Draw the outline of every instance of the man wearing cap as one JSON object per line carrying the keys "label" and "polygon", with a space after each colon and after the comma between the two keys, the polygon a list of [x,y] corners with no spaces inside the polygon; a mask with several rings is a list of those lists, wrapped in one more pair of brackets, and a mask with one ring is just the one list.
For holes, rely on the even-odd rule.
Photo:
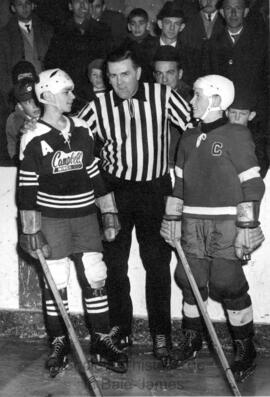
{"label": "man wearing cap", "polygon": [[[253,340],[254,333],[252,304],[248,291],[249,287],[242,266],[243,262],[264,240],[258,219],[260,203],[264,193],[264,184],[260,174],[253,141],[249,130],[243,125],[228,123],[222,114],[234,101],[234,85],[229,79],[218,75],[207,75],[196,80],[194,84],[194,96],[191,101],[194,117],[201,121],[199,126],[183,134],[178,150],[175,170],[176,180],[172,196],[167,198],[165,213],[160,233],[170,245],[175,246],[175,240],[180,241],[204,302],[207,306],[208,296],[222,303],[225,308],[235,349],[235,357],[231,368],[237,380],[241,381],[255,369],[256,352]],[[203,327],[201,315],[181,262],[179,260],[175,273],[175,279],[183,294],[183,334],[180,340],[179,349],[175,351],[173,361],[176,366],[194,357],[202,347],[202,337]]]}
{"label": "man wearing cap", "polygon": [[178,40],[179,36],[178,37],[179,33],[183,30],[185,26],[184,21],[184,17],[182,9],[173,2],[167,1],[159,12],[157,16],[157,24],[161,32],[160,34],[159,41],[159,45],[170,45],[178,48],[179,44]]}
{"label": "man wearing cap", "polygon": [[183,63],[186,63],[186,58],[182,46],[180,42],[180,32],[184,29],[185,25],[184,20],[184,15],[182,9],[178,5],[171,1],[167,1],[164,5],[159,12],[157,16],[157,25],[160,31],[160,35],[156,38],[156,42],[153,48],[153,53],[154,55],[160,46],[168,45],[174,47],[177,51],[182,60]]}

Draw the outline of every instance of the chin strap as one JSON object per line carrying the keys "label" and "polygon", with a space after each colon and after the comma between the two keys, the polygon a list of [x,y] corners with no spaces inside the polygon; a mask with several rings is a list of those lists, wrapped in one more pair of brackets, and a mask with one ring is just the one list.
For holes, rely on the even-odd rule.
{"label": "chin strap", "polygon": [[212,97],[209,97],[209,104],[205,112],[200,118],[202,120],[204,120],[211,111],[219,111],[222,109],[218,106],[219,107],[212,107],[213,99]]}

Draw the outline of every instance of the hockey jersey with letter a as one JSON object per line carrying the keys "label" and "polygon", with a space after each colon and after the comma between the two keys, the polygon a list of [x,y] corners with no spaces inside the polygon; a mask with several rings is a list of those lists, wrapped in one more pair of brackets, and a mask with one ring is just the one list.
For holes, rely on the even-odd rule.
{"label": "hockey jersey with letter a", "polygon": [[98,161],[93,155],[94,140],[90,130],[84,121],[74,117],[66,117],[66,127],[62,132],[41,120],[37,123],[35,130],[23,135],[21,145],[20,154],[21,164],[19,172],[19,180],[18,197],[20,210],[39,210],[43,216],[61,218],[67,218],[84,216],[96,211],[95,197],[101,196],[107,193],[99,172]]}

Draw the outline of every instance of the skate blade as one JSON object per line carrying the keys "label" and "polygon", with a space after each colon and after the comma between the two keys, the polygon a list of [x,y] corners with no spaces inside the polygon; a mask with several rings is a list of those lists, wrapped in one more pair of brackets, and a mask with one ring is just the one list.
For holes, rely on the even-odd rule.
{"label": "skate blade", "polygon": [[49,369],[49,374],[51,378],[54,378],[59,374],[63,373],[68,367],[68,359],[66,358],[64,358],[62,366],[51,366],[47,369]]}
{"label": "skate blade", "polygon": [[167,356],[162,356],[160,357],[154,354],[154,357],[161,362],[162,368],[170,368],[170,365],[171,359],[169,355]]}
{"label": "skate blade", "polygon": [[168,357],[164,357],[160,359],[162,366],[165,369],[170,369],[171,367],[171,360],[169,356]]}
{"label": "skate blade", "polygon": [[105,360],[105,359],[97,357],[92,357],[91,360],[92,364],[103,367],[117,373],[121,373],[122,374],[127,372],[127,363],[123,363],[111,362]]}
{"label": "skate blade", "polygon": [[170,363],[170,367],[168,368],[172,369],[181,368],[185,366],[185,364],[194,360],[196,360],[198,351],[194,351],[196,352],[193,352],[192,356],[189,357],[184,360],[175,359],[172,357],[171,356]]}
{"label": "skate blade", "polygon": [[234,374],[235,380],[240,383],[242,383],[250,376],[254,373],[256,366],[256,364],[253,364],[251,367],[244,371],[241,371]]}

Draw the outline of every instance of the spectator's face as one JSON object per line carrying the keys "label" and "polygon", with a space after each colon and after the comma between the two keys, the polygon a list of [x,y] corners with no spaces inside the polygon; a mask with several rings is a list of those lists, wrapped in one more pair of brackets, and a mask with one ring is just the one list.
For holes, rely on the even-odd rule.
{"label": "spectator's face", "polygon": [[90,70],[88,74],[89,80],[92,84],[95,89],[100,90],[104,89],[105,87],[102,70],[94,68]]}
{"label": "spectator's face", "polygon": [[33,98],[30,99],[26,101],[22,101],[21,100],[20,105],[23,110],[25,114],[32,118],[39,118],[41,113],[40,109]]}
{"label": "spectator's face", "polygon": [[83,20],[88,16],[89,12],[89,1],[87,0],[72,0],[70,3],[70,9],[73,13],[74,18],[79,20]]}
{"label": "spectator's face", "polygon": [[182,70],[178,68],[177,62],[171,61],[156,61],[154,67],[155,71],[154,73],[156,81],[161,84],[166,85],[172,88],[173,89],[177,88],[178,83],[182,76]]}
{"label": "spectator's face", "polygon": [[218,1],[219,0],[200,0],[200,7],[202,11],[208,14],[210,14],[216,11],[216,5]]}
{"label": "spectator's face", "polygon": [[162,31],[161,35],[162,37],[172,41],[176,41],[178,33],[181,31],[182,25],[183,23],[182,18],[171,17],[167,17],[162,19],[162,21],[158,20],[158,25],[159,27]]}
{"label": "spectator's face", "polygon": [[92,18],[96,19],[100,19],[104,9],[104,1],[102,0],[94,0],[92,4],[90,4],[90,13],[92,17]]}
{"label": "spectator's face", "polygon": [[132,35],[136,37],[140,37],[144,35],[147,29],[147,22],[144,17],[138,16],[134,16],[128,25],[128,28]]}
{"label": "spectator's face", "polygon": [[130,59],[126,59],[126,60],[114,62],[108,62],[108,76],[111,84],[114,90],[119,97],[123,99],[128,99],[132,97],[136,92],[138,88],[138,83],[141,73],[141,67],[135,67]]}
{"label": "spectator's face", "polygon": [[191,105],[193,109],[193,114],[194,118],[199,119],[204,115],[209,105],[209,98],[205,95],[204,94],[202,89],[194,87],[194,95],[190,102]]}
{"label": "spectator's face", "polygon": [[248,9],[245,8],[245,4],[244,0],[225,0],[221,12],[226,22],[227,27],[233,32],[239,30],[243,24],[243,21],[246,15],[247,15]]}
{"label": "spectator's face", "polygon": [[233,107],[229,108],[227,112],[227,116],[231,124],[232,123],[240,124],[246,126],[247,126],[248,122],[252,120],[255,117],[256,113],[247,109],[242,109],[232,108]]}
{"label": "spectator's face", "polygon": [[15,0],[12,6],[11,7],[12,11],[17,15],[18,20],[22,21],[23,22],[28,22],[32,17],[33,5],[32,1],[28,0]]}

